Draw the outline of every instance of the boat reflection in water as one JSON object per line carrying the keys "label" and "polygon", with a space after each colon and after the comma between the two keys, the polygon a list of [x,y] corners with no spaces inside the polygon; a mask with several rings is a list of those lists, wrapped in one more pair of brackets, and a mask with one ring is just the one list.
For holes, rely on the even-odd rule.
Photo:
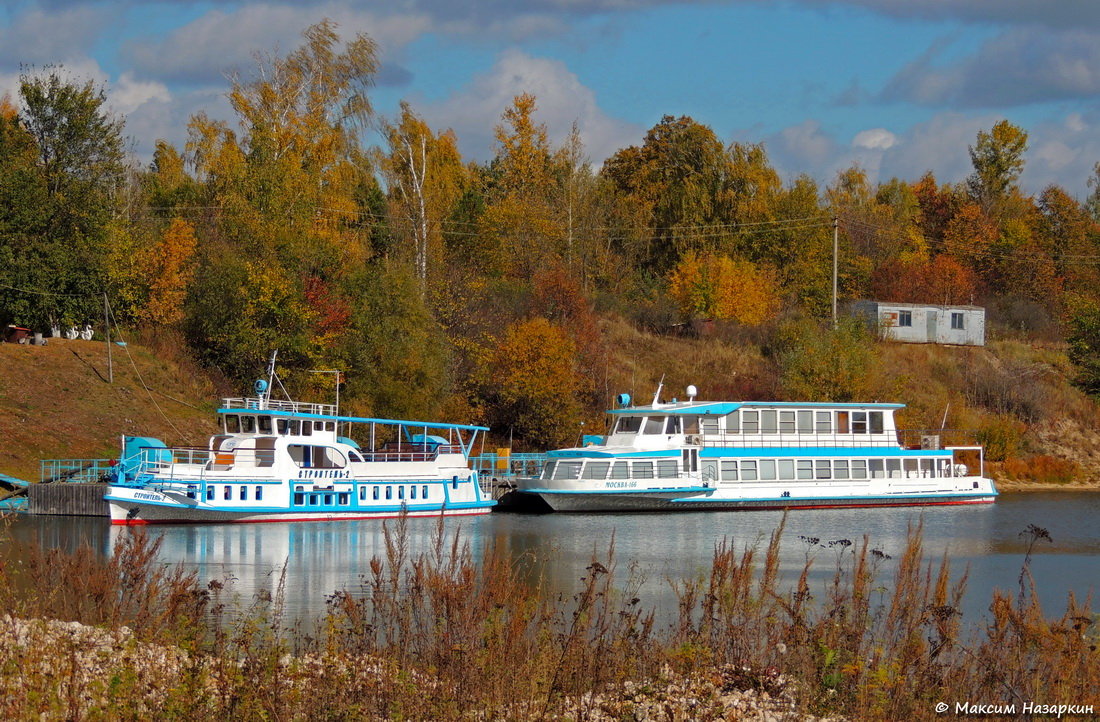
{"label": "boat reflection in water", "polygon": [[[737,551],[756,546],[760,563],[769,538],[784,518],[780,510],[732,515],[697,512],[668,515],[640,514],[495,514],[483,517],[434,519],[406,519],[407,560],[431,551],[440,527],[447,553],[456,533],[479,562],[488,546],[497,545],[516,559],[527,583],[541,582],[546,593],[571,598],[593,558],[605,563],[613,541],[617,566],[616,587],[623,588],[632,562],[645,579],[638,593],[646,606],[661,609],[661,617],[676,613],[676,598],[668,581],[697,577],[708,572],[716,545],[724,540]],[[286,565],[285,610],[287,620],[313,621],[325,613],[325,600],[338,590],[360,593],[370,575],[371,557],[386,559],[385,528],[394,534],[401,520],[380,521],[162,526],[146,527],[142,532],[162,538],[161,560],[166,563],[180,563],[197,571],[201,582],[226,581],[228,593],[245,610],[261,592],[274,595]],[[871,547],[898,559],[905,548],[908,526],[924,522],[924,555],[937,563],[947,552],[957,575],[972,561],[970,589],[979,614],[987,605],[992,586],[1010,587],[1019,573],[1020,542],[1007,554],[992,547],[1003,534],[997,519],[1010,504],[951,509],[830,509],[789,513],[781,546],[780,569],[784,586],[793,586],[808,557],[815,559],[810,590],[820,596],[833,574],[839,554],[855,551],[867,533]],[[116,525],[108,530],[111,548],[134,529]],[[983,579],[981,568],[995,562],[1006,565],[999,578]],[[880,576],[888,582],[893,573],[892,563],[885,562]],[[842,539],[853,542],[846,552],[828,542]],[[1060,606],[1063,593],[1049,598]],[[1014,539],[1025,523],[1008,535]]]}

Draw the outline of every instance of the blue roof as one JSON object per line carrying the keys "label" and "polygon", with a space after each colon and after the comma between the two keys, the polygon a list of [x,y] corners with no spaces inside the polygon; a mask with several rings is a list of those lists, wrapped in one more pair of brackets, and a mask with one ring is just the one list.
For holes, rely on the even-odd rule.
{"label": "blue roof", "polygon": [[906,404],[898,403],[868,402],[864,403],[840,402],[789,402],[767,401],[743,401],[741,402],[712,402],[638,406],[607,410],[608,414],[623,415],[726,415],[742,407],[755,408],[856,409],[872,408],[885,409],[895,409],[904,408]]}

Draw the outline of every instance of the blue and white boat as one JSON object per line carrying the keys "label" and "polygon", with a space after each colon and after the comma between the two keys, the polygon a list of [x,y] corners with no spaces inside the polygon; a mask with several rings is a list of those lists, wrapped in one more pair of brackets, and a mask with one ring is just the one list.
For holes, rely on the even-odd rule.
{"label": "blue and white boat", "polygon": [[895,428],[895,412],[904,407],[903,403],[695,402],[696,389],[687,387],[687,401],[660,402],[660,387],[650,405],[632,406],[628,395],[620,395],[609,435],[589,445],[550,451],[540,476],[518,480],[519,492],[538,495],[556,511],[664,511],[976,504],[992,502],[998,493],[991,479],[985,477],[983,448],[973,445],[943,445],[952,435],[947,431],[906,433]]}
{"label": "blue and white boat", "polygon": [[257,380],[255,397],[224,399],[217,412],[219,430],[203,448],[169,448],[159,440],[146,437],[125,437],[116,477],[105,492],[113,525],[194,522],[257,522],[366,519],[408,516],[471,515],[488,513],[496,503],[481,490],[477,472],[470,469],[469,458],[479,433],[489,430],[482,426],[341,416],[336,405],[271,399],[269,381]]}

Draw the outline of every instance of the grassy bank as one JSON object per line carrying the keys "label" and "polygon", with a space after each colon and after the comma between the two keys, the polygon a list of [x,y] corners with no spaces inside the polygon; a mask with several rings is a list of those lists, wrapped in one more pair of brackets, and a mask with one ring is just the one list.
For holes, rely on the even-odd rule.
{"label": "grassy bank", "polygon": [[[790,542],[781,525],[761,548],[717,547],[708,573],[672,581],[679,603],[671,623],[658,625],[655,613],[639,595],[636,569],[616,559],[614,545],[592,562],[569,597],[549,595],[538,579],[529,578],[527,560],[492,547],[476,558],[457,536],[445,543],[441,524],[432,550],[415,558],[408,555],[406,529],[400,520],[387,528],[385,553],[373,559],[360,589],[337,590],[319,605],[318,624],[308,632],[282,625],[281,593],[254,599],[249,609],[231,610],[219,584],[157,563],[157,545],[140,533],[127,536],[108,560],[84,549],[72,555],[31,546],[0,569],[0,602],[10,615],[0,620],[0,667],[5,675],[0,710],[5,719],[516,719],[692,719],[837,717],[862,720],[941,719],[934,706],[942,702],[1100,705],[1100,657],[1097,624],[1087,602],[1070,598],[1063,615],[1045,615],[1029,579],[1030,552],[1008,592],[995,592],[986,618],[972,626],[959,618],[966,577],[952,583],[947,562],[924,557],[920,527],[911,529],[904,553],[892,559],[867,540],[797,540],[836,568],[826,589],[809,588],[811,553],[799,579],[779,578],[779,545]],[[1046,543],[1047,531],[1030,526],[1021,536],[1032,545]]]}

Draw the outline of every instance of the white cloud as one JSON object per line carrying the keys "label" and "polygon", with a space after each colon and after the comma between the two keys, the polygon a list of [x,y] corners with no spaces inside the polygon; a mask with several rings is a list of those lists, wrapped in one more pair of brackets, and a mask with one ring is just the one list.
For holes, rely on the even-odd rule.
{"label": "white cloud", "polygon": [[599,106],[593,91],[584,85],[561,61],[534,57],[514,49],[503,52],[490,70],[474,79],[462,90],[437,103],[420,103],[412,98],[414,109],[422,113],[431,126],[438,129],[451,128],[456,132],[463,154],[471,159],[486,160],[493,155],[492,128],[500,123],[500,117],[516,96],[525,92],[534,95],[537,101],[536,121],[547,125],[551,144],[559,144],[567,137],[575,120],[588,154],[596,166],[620,148],[639,142],[645,132],[640,126],[609,117]]}
{"label": "white cloud", "polygon": [[852,143],[853,147],[860,149],[875,150],[886,150],[894,146],[897,142],[897,138],[894,134],[883,128],[875,128],[862,131],[856,134]]}

